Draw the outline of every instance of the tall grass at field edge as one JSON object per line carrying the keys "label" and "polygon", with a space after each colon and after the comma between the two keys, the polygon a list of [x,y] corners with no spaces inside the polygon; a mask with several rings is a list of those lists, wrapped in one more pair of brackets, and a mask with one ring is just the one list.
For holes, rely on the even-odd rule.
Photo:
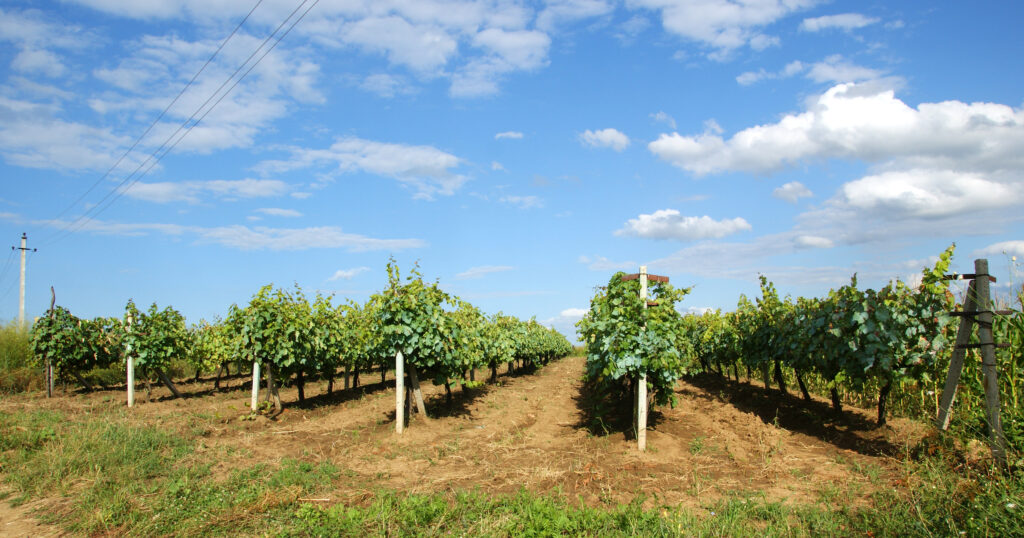
{"label": "tall grass at field edge", "polygon": [[21,327],[13,320],[0,327],[0,393],[11,393],[43,388],[43,375],[33,360],[28,329]]}

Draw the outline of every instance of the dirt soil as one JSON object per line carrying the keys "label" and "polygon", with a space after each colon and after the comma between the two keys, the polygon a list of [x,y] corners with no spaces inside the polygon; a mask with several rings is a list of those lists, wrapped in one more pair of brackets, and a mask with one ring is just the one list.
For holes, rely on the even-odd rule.
{"label": "dirt soil", "polygon": [[[848,408],[842,417],[834,418],[826,401],[804,402],[795,396],[765,391],[762,386],[703,376],[678,383],[675,408],[659,407],[651,415],[645,453],[637,449],[629,427],[610,425],[607,432],[590,418],[590,407],[580,389],[585,358],[570,356],[532,373],[508,374],[503,369],[498,382],[477,389],[454,389],[454,398],[449,406],[443,389],[426,382],[423,387],[429,419],[415,413],[403,435],[395,434],[395,398],[393,377],[381,384],[379,372],[362,373],[363,386],[326,395],[326,382],[306,383],[306,401],[300,404],[294,386],[280,390],[286,407],[282,415],[242,420],[248,412],[251,383],[240,375],[214,391],[212,380],[180,383],[186,398],[172,398],[165,388],[154,388],[154,401],[146,401],[145,390],[136,393],[138,404],[128,414],[130,420],[201,435],[200,446],[192,457],[203,460],[207,451],[223,455],[227,450],[246,457],[221,457],[215,475],[226,475],[233,467],[278,462],[285,458],[330,462],[343,471],[336,491],[326,492],[324,502],[362,503],[381,487],[411,494],[474,489],[486,493],[509,493],[525,488],[536,493],[559,493],[571,502],[594,506],[629,502],[643,494],[646,505],[680,505],[705,512],[714,500],[747,494],[789,504],[819,502],[823,491],[851,492],[864,502],[876,487],[884,487],[897,458],[925,433],[924,427],[901,419],[890,419],[890,426],[875,428],[870,411]],[[0,408],[16,404],[60,408],[69,414],[124,407],[124,388],[82,393],[78,392],[47,400],[37,395],[5,401]],[[0,535],[23,519],[25,506],[12,510],[0,501]],[[14,526],[13,534],[38,535],[46,532]],[[477,379],[486,379],[488,372],[477,371]]]}

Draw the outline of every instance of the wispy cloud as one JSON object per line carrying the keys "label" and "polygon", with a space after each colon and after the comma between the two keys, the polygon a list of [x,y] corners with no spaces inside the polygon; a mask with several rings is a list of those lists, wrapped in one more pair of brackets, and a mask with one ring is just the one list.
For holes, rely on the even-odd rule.
{"label": "wispy cloud", "polygon": [[516,268],[513,266],[480,266],[476,267],[473,267],[456,275],[455,279],[460,280],[477,279],[493,273],[512,271]]}
{"label": "wispy cloud", "polygon": [[354,268],[337,270],[332,276],[327,279],[327,281],[334,281],[342,279],[349,280],[362,273],[370,271],[369,267],[362,266]]}
{"label": "wispy cloud", "polygon": [[496,140],[507,139],[522,139],[524,136],[523,132],[513,131],[498,132],[494,137]]}
{"label": "wispy cloud", "polygon": [[507,204],[514,205],[522,209],[538,208],[543,207],[543,201],[540,197],[533,195],[520,196],[516,195],[507,195],[501,197],[499,201]]}

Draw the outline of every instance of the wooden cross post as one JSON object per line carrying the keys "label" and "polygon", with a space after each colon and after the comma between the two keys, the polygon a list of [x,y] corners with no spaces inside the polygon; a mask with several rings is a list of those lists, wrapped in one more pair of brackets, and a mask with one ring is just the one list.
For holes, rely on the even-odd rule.
{"label": "wooden cross post", "polygon": [[[642,451],[646,450],[646,429],[648,414],[647,379],[646,370],[642,366],[636,381],[636,401],[637,411],[635,416],[636,420],[638,450]],[[648,281],[668,283],[668,277],[648,274],[646,266],[640,266],[640,273],[625,275],[621,279],[625,281],[639,279],[641,286],[640,297],[644,310],[649,306],[656,306],[658,302],[648,302]]]}
{"label": "wooden cross post", "polygon": [[[951,408],[962,371],[967,349],[976,348],[981,350],[987,416],[990,430],[989,435],[993,457],[1000,466],[1006,468],[1006,441],[1001,422],[997,367],[995,361],[995,347],[1006,347],[1005,344],[996,344],[993,339],[992,324],[994,314],[1006,314],[1010,311],[993,311],[990,295],[990,282],[997,280],[988,274],[988,260],[979,258],[975,262],[975,274],[961,276],[970,280],[962,312],[954,312],[952,315],[961,317],[947,378],[940,401],[939,411],[936,423],[940,430],[948,430]],[[978,326],[978,344],[969,344],[974,325]],[[960,278],[948,274],[947,279]]]}

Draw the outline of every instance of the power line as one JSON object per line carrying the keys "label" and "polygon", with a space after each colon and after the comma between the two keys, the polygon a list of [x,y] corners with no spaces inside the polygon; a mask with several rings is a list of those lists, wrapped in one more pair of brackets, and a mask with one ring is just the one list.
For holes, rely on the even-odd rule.
{"label": "power line", "polygon": [[[294,27],[320,0],[316,0],[291,25],[263,55],[240,77],[197,119],[200,113],[249,62],[266,46],[309,0],[303,0],[252,53],[179,127],[130,174],[102,198],[94,206],[42,242],[46,244],[53,243],[80,229],[90,220],[104,210],[128,189],[136,183],[172,149],[230,93]],[[173,144],[169,144],[182,130],[186,131]],[[144,171],[140,172],[151,160],[152,162]]]}
{"label": "power line", "polygon": [[264,0],[257,0],[255,5],[206,61],[203,65],[191,78],[174,98],[160,113],[146,129],[104,174],[73,202],[55,216],[53,220],[58,219],[80,202],[117,168],[123,161],[139,144],[178,101],[204,71],[260,5]]}
{"label": "power line", "polygon": [[[185,138],[222,100],[226,98],[241,81],[275,48],[305,16],[314,7],[318,4],[319,0],[314,0],[312,4],[289,27],[246,71],[242,76],[237,79],[214,103],[171,144],[165,148],[167,142],[159,148],[151,157],[156,156],[145,170],[123,188],[121,188],[132,176],[127,178],[99,202],[94,208],[99,208],[92,217],[82,218],[74,230],[67,230],[65,236],[81,229],[91,219],[103,211],[126,192],[146,174],[165,156]],[[300,8],[310,0],[304,0],[282,23],[274,33],[269,36],[260,47],[256,49],[250,59],[274,36]],[[168,141],[180,132],[184,124],[168,139]],[[147,159],[140,167],[146,164],[150,159]],[[110,196],[114,196],[108,200],[107,200]],[[245,64],[238,69],[240,70]],[[162,154],[159,150],[163,150]]]}
{"label": "power line", "polygon": [[13,260],[14,254],[14,250],[10,251],[7,259],[2,270],[0,270],[0,282],[2,282],[6,276],[11,266]]}

